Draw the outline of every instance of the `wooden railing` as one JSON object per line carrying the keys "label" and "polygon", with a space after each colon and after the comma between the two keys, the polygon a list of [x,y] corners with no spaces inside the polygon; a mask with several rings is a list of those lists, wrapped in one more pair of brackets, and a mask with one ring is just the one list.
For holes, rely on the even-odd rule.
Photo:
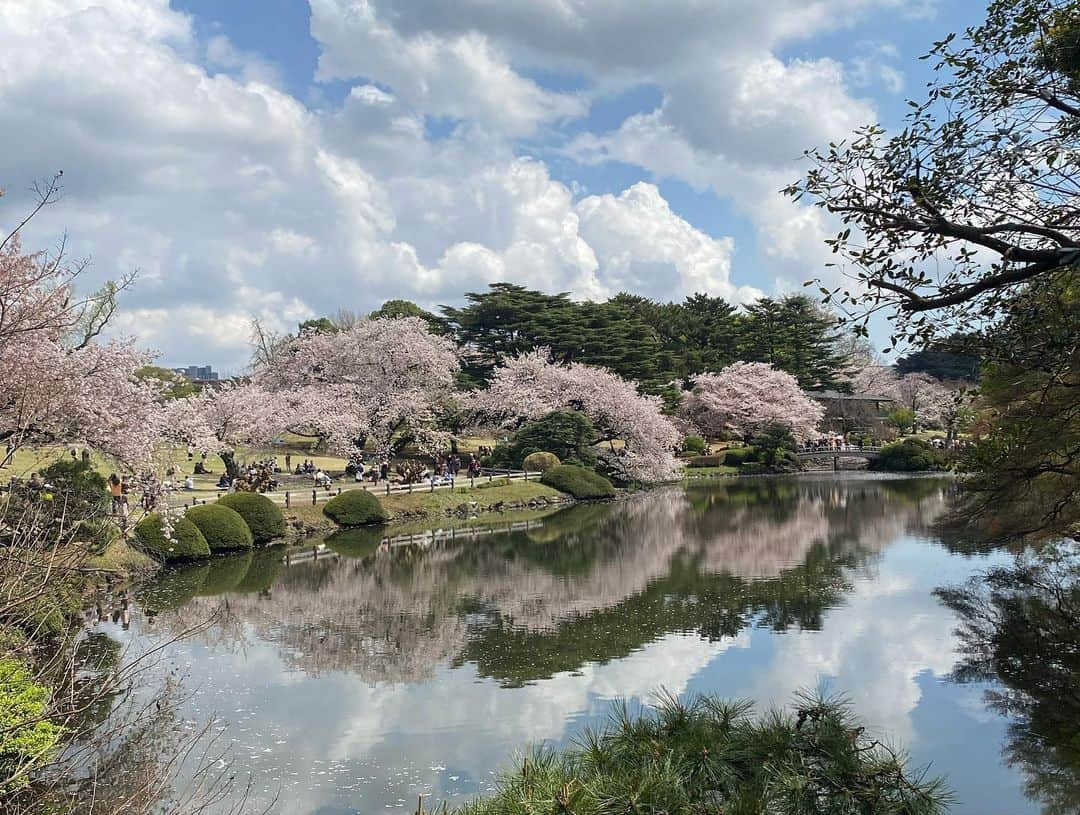
{"label": "wooden railing", "polygon": [[[323,486],[298,484],[289,488],[262,493],[268,498],[278,504],[288,507],[301,504],[314,505],[325,502],[347,490],[362,489],[380,495],[408,494],[451,489],[458,487],[472,487],[497,480],[538,481],[543,473],[536,472],[496,469],[482,469],[480,475],[475,477],[464,476],[405,484],[387,481],[375,483],[350,481]],[[209,503],[209,499],[199,496],[193,496],[184,502],[184,506]],[[214,500],[224,495],[226,491],[219,491]]]}

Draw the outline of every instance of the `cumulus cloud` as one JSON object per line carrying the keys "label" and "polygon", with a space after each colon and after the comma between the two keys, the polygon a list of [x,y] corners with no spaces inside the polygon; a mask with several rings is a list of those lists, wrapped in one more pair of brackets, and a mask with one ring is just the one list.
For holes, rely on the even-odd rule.
{"label": "cumulus cloud", "polygon": [[865,10],[897,6],[890,0],[782,0],[766,11],[748,0],[713,7],[682,0],[661,6],[601,0],[585,4],[466,0],[311,0],[311,32],[321,49],[316,81],[344,81],[352,86],[341,103],[311,106],[281,90],[280,69],[262,56],[239,49],[221,32],[202,42],[192,18],[161,0],[8,0],[0,27],[0,130],[13,135],[0,156],[0,181],[12,191],[0,204],[0,220],[9,224],[29,203],[17,191],[58,167],[65,168],[66,200],[34,223],[27,245],[47,246],[66,228],[72,245],[95,261],[88,285],[137,267],[142,274],[118,328],[143,336],[172,363],[208,360],[235,371],[246,358],[240,325],[249,314],[288,329],[294,319],[347,305],[363,311],[390,297],[409,297],[431,307],[500,279],[600,299],[625,288],[667,298],[703,290],[745,302],[760,293],[741,279],[732,238],[702,233],[678,215],[650,182],[593,197],[574,181],[554,178],[542,157],[560,148],[562,126],[585,115],[594,100],[623,87],[658,87],[664,102],[654,110],[635,113],[607,132],[588,130],[561,147],[560,162],[635,164],[644,176],[676,178],[733,200],[760,233],[756,253],[777,282],[805,278],[827,229],[819,214],[777,199],[776,190],[790,178],[790,158],[805,143],[832,136],[874,112],[847,92],[845,68],[830,59],[781,59],[781,47],[856,21]]}

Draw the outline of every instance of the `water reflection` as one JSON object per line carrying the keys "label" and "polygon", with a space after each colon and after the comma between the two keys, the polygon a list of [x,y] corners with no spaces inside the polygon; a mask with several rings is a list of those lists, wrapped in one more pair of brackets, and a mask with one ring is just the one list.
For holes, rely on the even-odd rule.
{"label": "water reflection", "polygon": [[929,479],[832,478],[742,480],[643,493],[617,503],[579,506],[547,516],[527,528],[471,537],[442,535],[424,544],[381,546],[381,533],[351,533],[325,541],[335,555],[286,567],[277,552],[262,552],[169,573],[138,591],[132,632],[111,632],[152,643],[216,613],[211,629],[169,652],[188,672],[194,696],[184,715],[192,722],[222,712],[238,765],[256,773],[256,804],[280,795],[282,813],[348,813],[414,806],[418,792],[451,799],[486,791],[492,770],[525,741],[563,743],[604,714],[612,697],[645,700],[662,685],[675,693],[705,691],[772,704],[790,701],[792,691],[826,679],[848,694],[876,736],[897,738],[936,773],[946,773],[962,797],[958,812],[1028,812],[1016,775],[999,763],[1002,727],[964,687],[941,681],[955,663],[954,615],[930,594],[941,583],[962,581],[987,562],[949,553],[929,527],[944,507],[947,482]]}
{"label": "water reflection", "polygon": [[[438,665],[473,663],[480,674],[509,687],[626,656],[669,632],[692,632],[711,641],[735,636],[749,626],[819,630],[825,610],[842,602],[851,585],[849,572],[907,530],[920,529],[942,502],[940,486],[915,497],[871,483],[761,481],[740,481],[725,487],[643,493],[618,503],[576,506],[549,516],[529,530],[472,539],[442,540],[432,546],[379,547],[380,532],[358,532],[328,543],[345,557],[283,567],[273,553],[249,554],[172,572],[143,592],[147,608],[156,612],[182,606],[183,612],[162,621],[175,627],[214,614],[232,630],[252,630],[259,639],[277,643],[288,665],[311,675],[348,670],[371,682],[413,682],[429,679]],[[228,604],[219,608],[220,594],[228,594]]]}
{"label": "water reflection", "polygon": [[984,693],[988,707],[1011,720],[1005,752],[1010,763],[1025,772],[1027,794],[1044,804],[1044,814],[1057,815],[1080,812],[1080,550],[1074,545],[1058,545],[1019,555],[1012,564],[991,569],[961,586],[939,589],[938,596],[960,616],[961,659],[952,675],[957,682],[996,683]]}

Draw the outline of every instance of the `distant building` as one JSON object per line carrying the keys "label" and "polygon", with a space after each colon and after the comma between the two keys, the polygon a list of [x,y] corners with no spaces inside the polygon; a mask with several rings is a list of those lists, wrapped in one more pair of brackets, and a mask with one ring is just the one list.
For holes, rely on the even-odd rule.
{"label": "distant building", "polygon": [[886,396],[867,394],[852,394],[831,390],[806,391],[807,395],[819,402],[825,407],[825,415],[822,421],[823,429],[839,433],[855,432],[872,434],[877,437],[884,437],[887,432],[886,418],[888,413],[895,407],[894,400]]}
{"label": "distant building", "polygon": [[219,380],[219,374],[213,371],[212,366],[208,365],[202,366],[191,365],[186,367],[172,369],[174,372],[184,376],[194,382],[213,382]]}

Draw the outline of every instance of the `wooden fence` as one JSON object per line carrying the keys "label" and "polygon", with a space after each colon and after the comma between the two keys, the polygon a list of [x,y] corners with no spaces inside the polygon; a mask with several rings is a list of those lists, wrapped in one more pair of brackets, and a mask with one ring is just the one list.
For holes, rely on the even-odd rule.
{"label": "wooden fence", "polygon": [[[324,486],[309,486],[299,483],[286,489],[263,493],[268,498],[286,508],[301,504],[314,505],[325,502],[347,490],[362,489],[380,495],[408,494],[451,489],[458,487],[471,487],[496,480],[538,481],[543,473],[524,471],[483,469],[478,477],[460,477],[453,479],[426,481],[408,484],[383,481],[377,483],[348,481]],[[208,499],[197,496],[184,500],[184,507],[208,503]],[[227,493],[219,490],[215,499]]]}

